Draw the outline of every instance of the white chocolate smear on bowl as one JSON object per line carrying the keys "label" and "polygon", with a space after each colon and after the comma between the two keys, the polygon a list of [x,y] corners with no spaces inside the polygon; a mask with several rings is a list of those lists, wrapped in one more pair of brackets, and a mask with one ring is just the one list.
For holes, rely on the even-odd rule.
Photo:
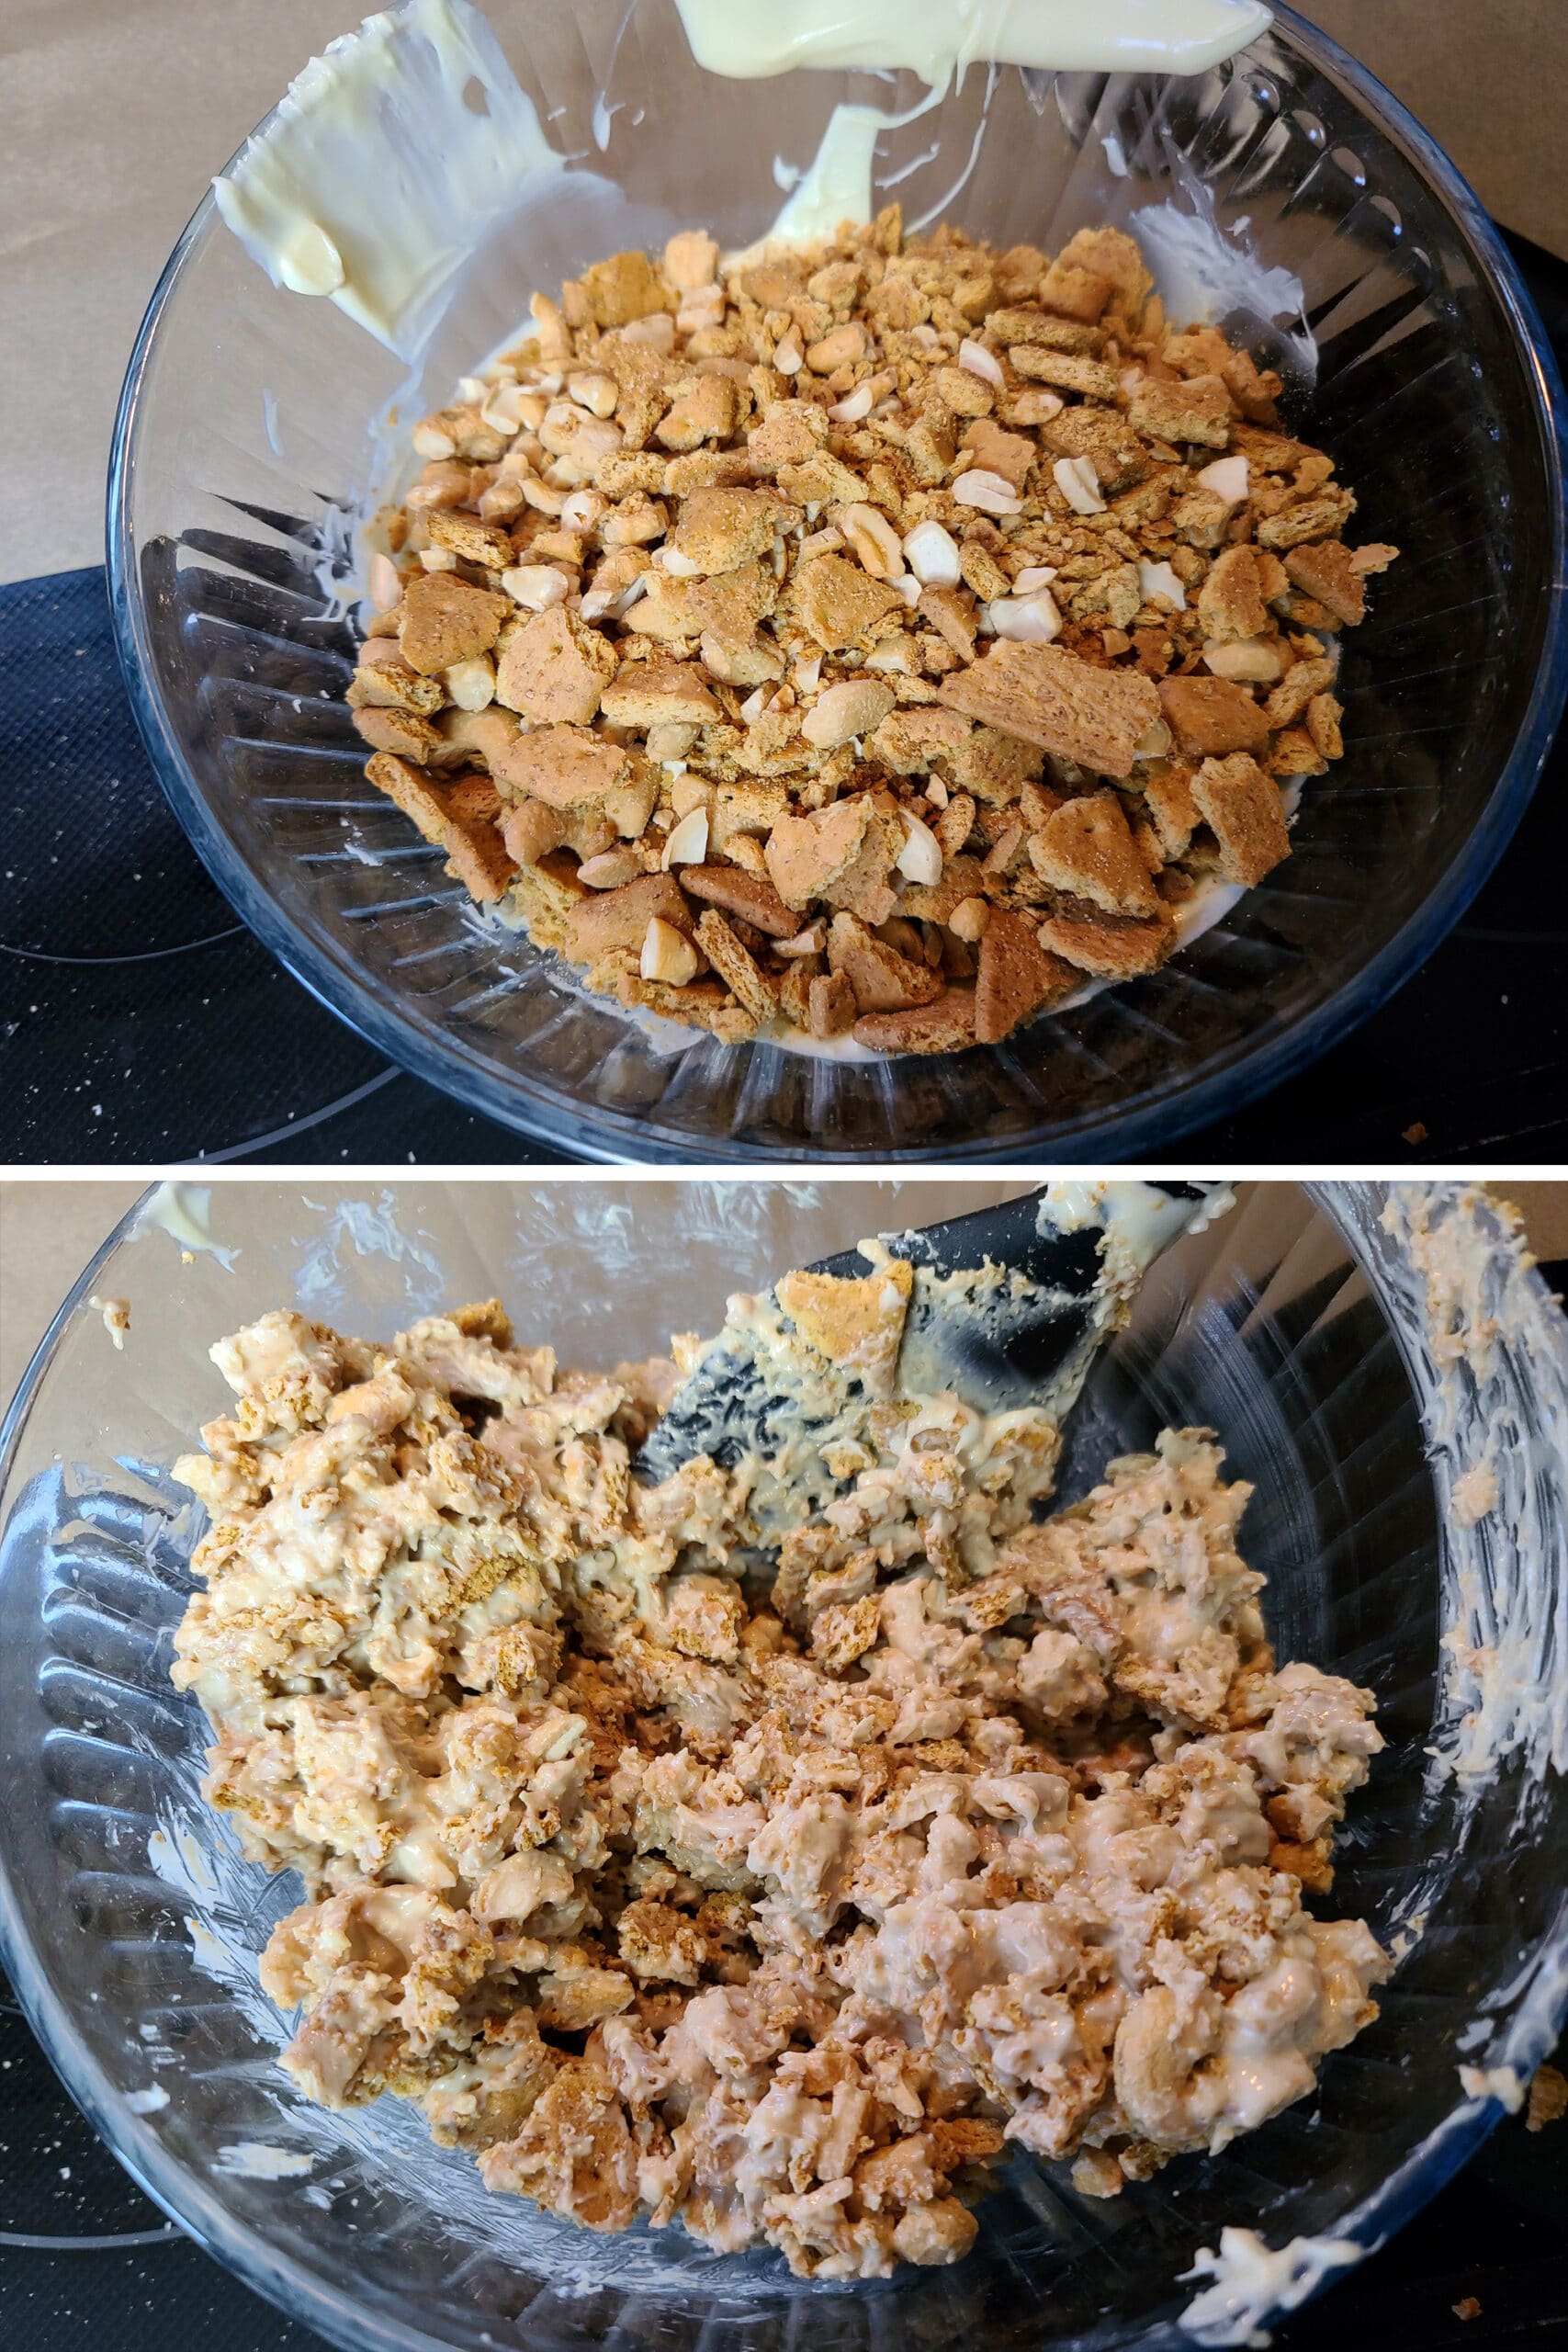
{"label": "white chocolate smear on bowl", "polygon": [[[1551,1583],[1555,1561],[1547,1532],[1560,1527],[1568,1440],[1568,1382],[1561,1311],[1534,1273],[1517,1211],[1479,1186],[1395,1185],[1381,1221],[1385,1272],[1395,1273],[1418,1318],[1434,1399],[1427,1442],[1444,1515],[1444,1706],[1431,1750],[1430,1780],[1482,1783],[1506,1762],[1519,1762],[1522,1820],[1547,1772],[1568,1773],[1568,1685],[1558,1647],[1568,1591]],[[1528,1378],[1536,1419],[1522,1426],[1517,1396],[1521,1371]]]}
{"label": "white chocolate smear on bowl", "polygon": [[298,2177],[312,2169],[316,2159],[304,2153],[281,2149],[268,2143],[244,2142],[220,2146],[218,2153],[218,2169],[254,2180],[274,2181]]}
{"label": "white chocolate smear on bowl", "polygon": [[[1207,1432],[1168,1432],[1069,1511],[1038,1524],[1061,1442],[1045,1408],[983,1414],[910,1385],[898,1365],[910,1273],[887,1253],[860,1280],[784,1276],[789,1323],[739,1295],[729,1321],[773,1348],[803,1426],[725,1468],[699,1456],[655,1488],[630,1480],[628,1452],[672,1393],[673,1363],[562,1374],[548,1349],[517,1348],[496,1304],[424,1318],[383,1350],[274,1312],[212,1350],[239,1403],[176,1467],[212,1513],[174,1668],[218,1728],[208,1786],[253,1860],[302,1872],[311,1899],[277,1925],[260,1969],[264,1989],[306,2014],[284,2063],[309,2098],[340,2108],[394,2090],[422,2106],[437,2142],[475,2154],[485,2182],[603,2231],[675,2221],[719,2253],[772,2243],[800,2275],[847,2279],[964,2254],[987,2166],[1014,2145],[1076,2164],[1079,2191],[1109,2196],[1183,2150],[1222,2145],[1313,2088],[1315,2058],[1359,2031],[1390,1963],[1361,1922],[1309,1918],[1301,1883],[1326,1886],[1332,1831],[1377,1746],[1369,1694],[1304,1664],[1275,1668],[1235,1532],[1248,1490],[1225,1484]],[[837,1494],[783,1535],[775,1577],[744,1587],[770,1476],[812,1456],[812,1421]]]}
{"label": "white chocolate smear on bowl", "polygon": [[1202,2247],[1184,2278],[1210,2277],[1211,2284],[1197,2293],[1180,2315],[1180,2326],[1195,2342],[1207,2346],[1267,2346],[1271,2340],[1260,2324],[1267,2314],[1298,2309],[1332,2275],[1360,2261],[1366,2250],[1352,2238],[1297,2237],[1274,2251],[1250,2228],[1227,2226],[1222,2231],[1219,2252]]}
{"label": "white chocolate smear on bowl", "polygon": [[[291,84],[271,121],[213,184],[218,210],[276,286],[328,299],[400,357],[413,358],[446,286],[487,232],[515,209],[531,183],[539,195],[566,171],[482,14],[465,0],[409,0],[398,12],[375,15],[311,60]],[[477,85],[484,108],[469,100]]]}
{"label": "white chocolate smear on bowl", "polygon": [[155,1186],[138,1212],[135,1230],[139,1233],[153,1228],[164,1231],[178,1245],[183,1261],[190,1263],[197,1254],[210,1255],[225,1271],[231,1271],[239,1248],[218,1243],[210,1227],[212,1188],[165,1180]]}
{"label": "white chocolate smear on bowl", "polygon": [[102,1297],[95,1293],[86,1301],[88,1307],[100,1315],[106,1330],[117,1352],[123,1351],[126,1337],[130,1329],[130,1310],[129,1302],[121,1297]]}
{"label": "white chocolate smear on bowl", "polygon": [[[1512,1835],[1525,1842],[1539,1835],[1546,1782],[1568,1771],[1568,1680],[1562,1672],[1561,1644],[1568,1612],[1568,1351],[1562,1309],[1535,1272],[1517,1208],[1475,1183],[1338,1186],[1337,1211],[1374,1274],[1414,1369],[1427,1452],[1440,1508],[1439,1687],[1427,1779],[1429,1797],[1453,1782],[1459,1809],[1446,1839],[1463,1841],[1469,1818],[1485,1791],[1507,1771],[1516,1794]],[[1458,2045],[1480,2057],[1457,2068],[1465,2098],[1427,2140],[1424,2152],[1433,2163],[1445,2138],[1472,2139],[1476,2111],[1495,2101],[1511,2111],[1555,2041],[1568,1992],[1568,1948],[1544,1940],[1525,1951],[1511,1975],[1489,1988]],[[1397,1905],[1389,1946],[1399,1958],[1418,1939],[1441,1895],[1428,1872]]]}

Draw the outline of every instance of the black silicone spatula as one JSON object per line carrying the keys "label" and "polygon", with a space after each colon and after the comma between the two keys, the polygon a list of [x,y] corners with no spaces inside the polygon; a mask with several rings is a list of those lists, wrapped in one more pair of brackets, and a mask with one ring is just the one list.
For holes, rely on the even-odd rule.
{"label": "black silicone spatula", "polygon": [[[892,1258],[910,1261],[916,1272],[897,1363],[900,1386],[930,1395],[949,1389],[981,1415],[1040,1405],[1060,1420],[1078,1394],[1098,1344],[1117,1322],[1144,1270],[1176,1236],[1228,1206],[1226,1188],[1214,1184],[1156,1184],[1130,1181],[1057,1182],[1001,1204],[919,1229],[879,1237]],[[770,1292],[760,1315],[726,1326],[680,1386],[633,1465],[640,1480],[654,1485],[700,1453],[730,1469],[749,1456],[775,1467],[760,1477],[752,1510],[763,1530],[782,1512],[795,1524],[852,1481],[823,1459],[823,1452],[856,1436],[874,1401],[862,1379],[823,1364],[805,1385],[766,1338],[781,1311]],[[856,1249],[819,1261],[808,1273],[863,1278],[874,1264]]]}

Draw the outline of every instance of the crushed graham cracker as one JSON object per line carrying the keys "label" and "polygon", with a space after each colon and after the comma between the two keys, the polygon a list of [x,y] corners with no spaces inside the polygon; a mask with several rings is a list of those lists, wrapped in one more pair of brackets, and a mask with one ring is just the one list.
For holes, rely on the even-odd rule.
{"label": "crushed graham cracker", "polygon": [[[1327,456],[1280,429],[1280,379],[1213,329],[1168,323],[1134,241],[1112,228],[1080,232],[1061,254],[995,250],[953,226],[906,238],[897,207],[818,244],[726,258],[706,229],[682,231],[660,254],[612,254],[535,305],[531,328],[412,434],[424,468],[387,522],[378,580],[397,583],[370,624],[348,696],[373,783],[397,799],[465,887],[587,968],[590,986],[725,1035],[854,1035],[875,1052],[949,1052],[1009,1033],[1077,985],[1131,981],[1178,950],[1178,909],[1219,876],[1254,887],[1290,852],[1282,786],[1323,775],[1345,750],[1337,648],[1397,549],[1345,543],[1355,500]],[[702,948],[683,984],[627,969],[629,920],[592,904],[660,875],[660,915]],[[977,952],[987,910],[1011,919]]]}

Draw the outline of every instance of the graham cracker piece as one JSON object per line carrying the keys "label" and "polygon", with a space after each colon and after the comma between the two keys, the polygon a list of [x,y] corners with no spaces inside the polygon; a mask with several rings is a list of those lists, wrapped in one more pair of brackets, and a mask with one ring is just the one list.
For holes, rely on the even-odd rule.
{"label": "graham cracker piece", "polygon": [[371,706],[353,709],[353,723],[359,736],[373,751],[390,752],[422,766],[440,757],[446,748],[445,736],[429,720],[410,708],[394,706]]}
{"label": "graham cracker piece", "polygon": [[972,661],[978,625],[977,616],[972,602],[957,588],[927,586],[920,594],[918,610],[964,662]]}
{"label": "graham cracker piece", "polygon": [[944,860],[949,865],[957,859],[965,847],[976,822],[976,805],[973,796],[964,792],[956,792],[951,795],[947,805],[934,818],[931,828],[942,851]]}
{"label": "graham cracker piece", "polygon": [[983,724],[974,727],[949,762],[949,772],[962,797],[984,803],[994,808],[1005,808],[1018,800],[1023,785],[1041,774],[1045,755],[1038,745],[996,727]]}
{"label": "graham cracker piece", "polygon": [[1193,798],[1220,844],[1220,867],[1225,880],[1250,888],[1292,854],[1279,788],[1253,758],[1240,752],[1226,759],[1205,759],[1193,779]]}
{"label": "graham cracker piece", "polygon": [[1056,456],[1089,458],[1094,466],[1102,493],[1111,496],[1145,480],[1153,462],[1145,444],[1119,413],[1103,406],[1077,406],[1066,409],[1041,427],[1042,438]]}
{"label": "graham cracker piece", "polygon": [[778,1003],[774,987],[722,915],[710,908],[697,919],[696,938],[714,967],[750,1015],[761,1025],[777,1014]]}
{"label": "graham cracker piece", "polygon": [[[723,573],[693,579],[682,584],[687,589],[687,605],[699,632],[714,636],[723,647],[739,649],[752,645],[759,622],[773,611],[778,596],[778,583],[771,569],[750,562]],[[641,604],[633,606],[629,617],[634,624]]]}
{"label": "graham cracker piece", "polygon": [[1110,279],[1100,275],[1057,259],[1046,269],[1038,289],[1042,307],[1072,321],[1090,324],[1101,320],[1112,290]]}
{"label": "graham cracker piece", "polygon": [[1289,475],[1309,454],[1305,445],[1280,432],[1250,424],[1238,423],[1232,427],[1232,448],[1248,457],[1251,467],[1259,474]]}
{"label": "graham cracker piece", "polygon": [[1160,715],[1160,695],[1151,682],[1138,671],[1101,669],[1061,648],[998,639],[981,661],[943,679],[937,692],[942,704],[1102,775],[1124,776],[1131,773],[1135,747]]}
{"label": "graham cracker piece", "polygon": [[636,492],[652,496],[665,487],[668,460],[650,451],[621,449],[602,459],[594,471],[597,487],[608,497],[618,500]]}
{"label": "graham cracker piece", "polygon": [[1191,758],[1265,748],[1269,728],[1264,710],[1247,690],[1235,683],[1215,677],[1192,676],[1164,679],[1157,689],[1159,705],[1183,754]]}
{"label": "graham cracker piece", "polygon": [[721,449],[709,446],[666,459],[662,486],[667,496],[679,502],[700,489],[711,487],[743,487],[749,485],[752,478],[750,458],[743,449]]}
{"label": "graham cracker piece", "polygon": [[696,566],[703,574],[731,571],[772,550],[775,530],[799,519],[798,512],[770,492],[737,487],[711,487],[694,491],[683,503],[666,543],[686,562]]}
{"label": "graham cracker piece", "polygon": [[592,322],[602,329],[616,327],[669,307],[671,295],[659,272],[644,252],[622,252],[592,265],[573,283]]}
{"label": "graham cracker piece", "polygon": [[930,775],[934,761],[958,752],[970,733],[973,722],[954,711],[928,707],[895,710],[877,726],[865,741],[866,752],[893,773],[905,775]]}
{"label": "graham cracker piece", "polygon": [[879,1053],[936,1055],[960,1050],[975,1042],[976,1001],[974,991],[949,988],[927,1005],[897,1012],[863,1015],[855,1021],[853,1034],[858,1042]]}
{"label": "graham cracker piece", "polygon": [[1182,763],[1168,761],[1151,766],[1144,775],[1143,794],[1167,859],[1174,860],[1185,855],[1201,819],[1192,794],[1192,769]]}
{"label": "graham cracker piece", "polygon": [[658,917],[690,939],[695,927],[692,910],[672,875],[663,872],[645,875],[614,891],[591,893],[579,900],[569,917],[569,951],[576,961],[592,963],[615,950],[640,951],[651,919]]}
{"label": "graham cracker piece", "polygon": [[901,601],[897,591],[887,583],[872,578],[859,564],[830,552],[812,559],[799,568],[792,583],[794,602],[803,626],[825,650],[839,650],[856,642]]}
{"label": "graham cracker piece", "polygon": [[381,752],[366,763],[366,776],[412,820],[424,838],[445,853],[448,870],[479,903],[492,903],[502,897],[514,870],[513,862],[493,822],[483,817],[466,818],[423,772],[392,752]]}
{"label": "graham cracker piece", "polygon": [[1332,694],[1321,693],[1310,698],[1305,710],[1306,732],[1325,761],[1334,762],[1343,757],[1343,740],[1340,722],[1343,717],[1343,705]]}
{"label": "graham cracker piece", "polygon": [[785,1274],[774,1284],[774,1295],[805,1342],[841,1370],[859,1377],[870,1396],[883,1400],[892,1392],[913,1283],[913,1266],[908,1260],[893,1259],[869,1275],[845,1278],[800,1269]]}
{"label": "graham cracker piece", "polygon": [[1159,904],[1149,870],[1139,854],[1119,797],[1109,790],[1071,799],[1051,813],[1029,841],[1029,856],[1036,870],[1052,888],[1088,899],[1109,913],[1150,916]]}
{"label": "graham cracker piece", "polygon": [[1034,922],[1016,910],[994,906],[979,943],[975,1000],[975,1036],[979,1043],[991,1044],[1000,1041],[1053,999],[1066,994],[1078,984],[1077,973],[1067,964],[1041,945]]}
{"label": "graham cracker piece", "polygon": [[1155,438],[1174,443],[1196,443],[1221,449],[1229,446],[1233,413],[1230,394],[1223,379],[1217,375],[1197,376],[1170,383],[1146,375],[1134,388],[1127,413],[1133,426]]}
{"label": "graham cracker piece", "polygon": [[872,815],[869,795],[860,795],[807,816],[782,816],[775,824],[763,850],[768,870],[783,901],[792,908],[803,910],[850,867],[861,849]]}
{"label": "graham cracker piece", "polygon": [[846,1033],[854,1026],[858,1012],[853,990],[846,976],[840,974],[820,973],[812,975],[808,982],[807,1027],[814,1037],[823,1040]]}
{"label": "graham cracker piece", "polygon": [[1136,241],[1127,232],[1106,226],[1078,230],[1056,258],[1059,265],[1068,268],[1081,268],[1109,281],[1117,309],[1130,319],[1136,320],[1154,282]]}
{"label": "graham cracker piece", "polygon": [[1243,543],[1226,548],[1216,560],[1198,594],[1198,613],[1209,639],[1221,642],[1243,640],[1261,636],[1269,623],[1258,556],[1252,546]]}
{"label": "graham cracker piece", "polygon": [[1270,729],[1284,728],[1299,718],[1314,697],[1332,686],[1337,664],[1329,658],[1315,658],[1294,662],[1269,695],[1264,709]]}
{"label": "graham cracker piece", "polygon": [[565,950],[568,922],[578,904],[588,896],[586,887],[578,880],[576,862],[558,848],[539,856],[533,864],[521,865],[512,880],[510,900],[527,926],[530,938],[540,946]]}
{"label": "graham cracker piece", "polygon": [[811,1623],[811,1651],[828,1672],[842,1672],[874,1645],[880,1632],[881,1592],[874,1590],[850,1603],[831,1604],[818,1612]]}
{"label": "graham cracker piece", "polygon": [[784,904],[769,881],[732,865],[697,865],[682,868],[681,886],[687,894],[739,917],[775,938],[791,938],[801,929],[800,917]]}
{"label": "graham cracker piece", "polygon": [[1066,355],[1097,355],[1104,346],[1106,336],[1098,327],[1025,308],[1005,307],[987,312],[985,322],[987,334],[993,342],[1006,345],[1032,346]]}
{"label": "graham cracker piece", "polygon": [[1014,492],[1022,492],[1029,473],[1040,455],[1034,441],[1026,435],[1007,432],[987,416],[976,421],[964,434],[964,445],[974,450],[977,469],[994,473],[1008,482]]}
{"label": "graham cracker piece", "polygon": [[599,710],[604,690],[616,673],[619,660],[610,640],[560,605],[535,615],[507,643],[497,668],[496,699],[538,724],[554,723],[590,726]]}
{"label": "graham cracker piece", "polygon": [[721,981],[704,977],[682,986],[642,979],[635,956],[624,952],[613,972],[614,957],[588,973],[588,985],[612,993],[627,1007],[640,1007],[707,1032],[725,1044],[745,1043],[756,1037],[759,1024]]}
{"label": "graham cracker piece", "polygon": [[738,781],[719,784],[710,811],[710,849],[733,858],[735,840],[743,835],[766,836],[780,818],[788,812],[792,804],[786,786],[769,782]]}
{"label": "graham cracker piece", "polygon": [[1312,541],[1325,540],[1341,533],[1358,503],[1352,492],[1333,485],[1265,517],[1258,526],[1258,545],[1282,552]]}
{"label": "graham cracker piece", "polygon": [[1347,626],[1358,626],[1365,616],[1366,600],[1362,573],[1357,570],[1350,551],[1339,540],[1334,539],[1293,548],[1283,558],[1288,577]]}
{"label": "graham cracker piece", "polygon": [[429,511],[425,521],[431,543],[456,554],[460,560],[498,571],[514,562],[512,535],[503,526],[461,509]]}
{"label": "graham cracker piece", "polygon": [[704,673],[694,664],[670,661],[624,663],[604,690],[599,705],[604,718],[614,724],[646,729],[670,722],[702,725],[723,717],[721,707]]}
{"label": "graham cracker piece", "polygon": [[874,937],[861,920],[852,913],[840,911],[833,917],[828,948],[830,969],[848,978],[860,1012],[895,1011],[929,1002],[942,991],[941,977]]}
{"label": "graham cracker piece", "polygon": [[489,775],[473,772],[454,776],[446,787],[446,800],[448,816],[465,828],[480,820],[498,825],[502,816],[502,802]]}
{"label": "graham cracker piece", "polygon": [[861,916],[873,928],[887,920],[896,910],[897,899],[888,878],[904,844],[905,830],[892,800],[874,793],[862,796],[871,803],[866,828],[856,854],[834,879],[823,886],[820,896],[830,905]]}
{"label": "graham cracker piece", "polygon": [[653,431],[653,438],[666,449],[678,453],[694,451],[706,442],[727,442],[735,431],[739,412],[739,398],[737,385],[720,374],[698,375],[692,389],[677,398]]}
{"label": "graham cracker piece", "polygon": [[1269,772],[1276,777],[1316,776],[1325,773],[1328,763],[1311,734],[1303,727],[1289,727],[1273,738],[1268,759]]}
{"label": "graham cracker piece", "polygon": [[1080,354],[1042,348],[1027,342],[1009,350],[1009,361],[1018,376],[1063,390],[1104,402],[1115,401],[1120,388],[1116,371],[1101,361]]}
{"label": "graham cracker piece", "polygon": [[758,474],[774,473],[781,467],[806,463],[827,443],[831,425],[823,408],[795,401],[785,401],[765,409],[759,422],[749,429],[746,440],[751,470]]}
{"label": "graham cracker piece", "polygon": [[1152,916],[1138,918],[1112,915],[1083,906],[1047,917],[1038,926],[1042,945],[1082,972],[1120,980],[1152,972],[1169,958],[1177,944],[1176,923],[1163,904]]}
{"label": "graham cracker piece", "polygon": [[520,735],[491,755],[491,772],[498,784],[537,799],[558,810],[581,808],[623,782],[631,758],[626,748],[583,728],[558,725],[539,728]]}
{"label": "graham cracker piece", "polygon": [[412,670],[430,675],[488,650],[496,643],[502,624],[515,609],[509,597],[471,584],[452,572],[422,572],[407,582],[400,613],[398,640],[403,659]]}
{"label": "graham cracker piece", "polygon": [[429,717],[442,708],[446,694],[445,681],[437,674],[423,674],[414,669],[393,646],[384,640],[373,640],[371,651],[362,647],[355,674],[346,691],[345,699],[350,709],[376,707],[400,707]]}
{"label": "graham cracker piece", "polygon": [[781,1018],[790,1027],[810,1031],[810,987],[812,979],[821,971],[820,957],[815,955],[790,957],[777,976],[777,983]]}

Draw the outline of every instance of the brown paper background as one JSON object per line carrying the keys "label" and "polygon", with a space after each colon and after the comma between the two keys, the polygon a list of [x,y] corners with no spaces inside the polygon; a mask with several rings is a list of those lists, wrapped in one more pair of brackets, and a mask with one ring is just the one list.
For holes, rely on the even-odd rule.
{"label": "brown paper background", "polygon": [[[115,402],[135,331],[164,262],[203,192],[307,57],[359,20],[370,0],[3,0],[0,37],[0,580],[20,579],[101,561],[104,474]],[[1562,102],[1568,85],[1568,0],[1308,0],[1304,9],[1375,70],[1435,132],[1501,220],[1568,256],[1568,175],[1563,166]]]}

